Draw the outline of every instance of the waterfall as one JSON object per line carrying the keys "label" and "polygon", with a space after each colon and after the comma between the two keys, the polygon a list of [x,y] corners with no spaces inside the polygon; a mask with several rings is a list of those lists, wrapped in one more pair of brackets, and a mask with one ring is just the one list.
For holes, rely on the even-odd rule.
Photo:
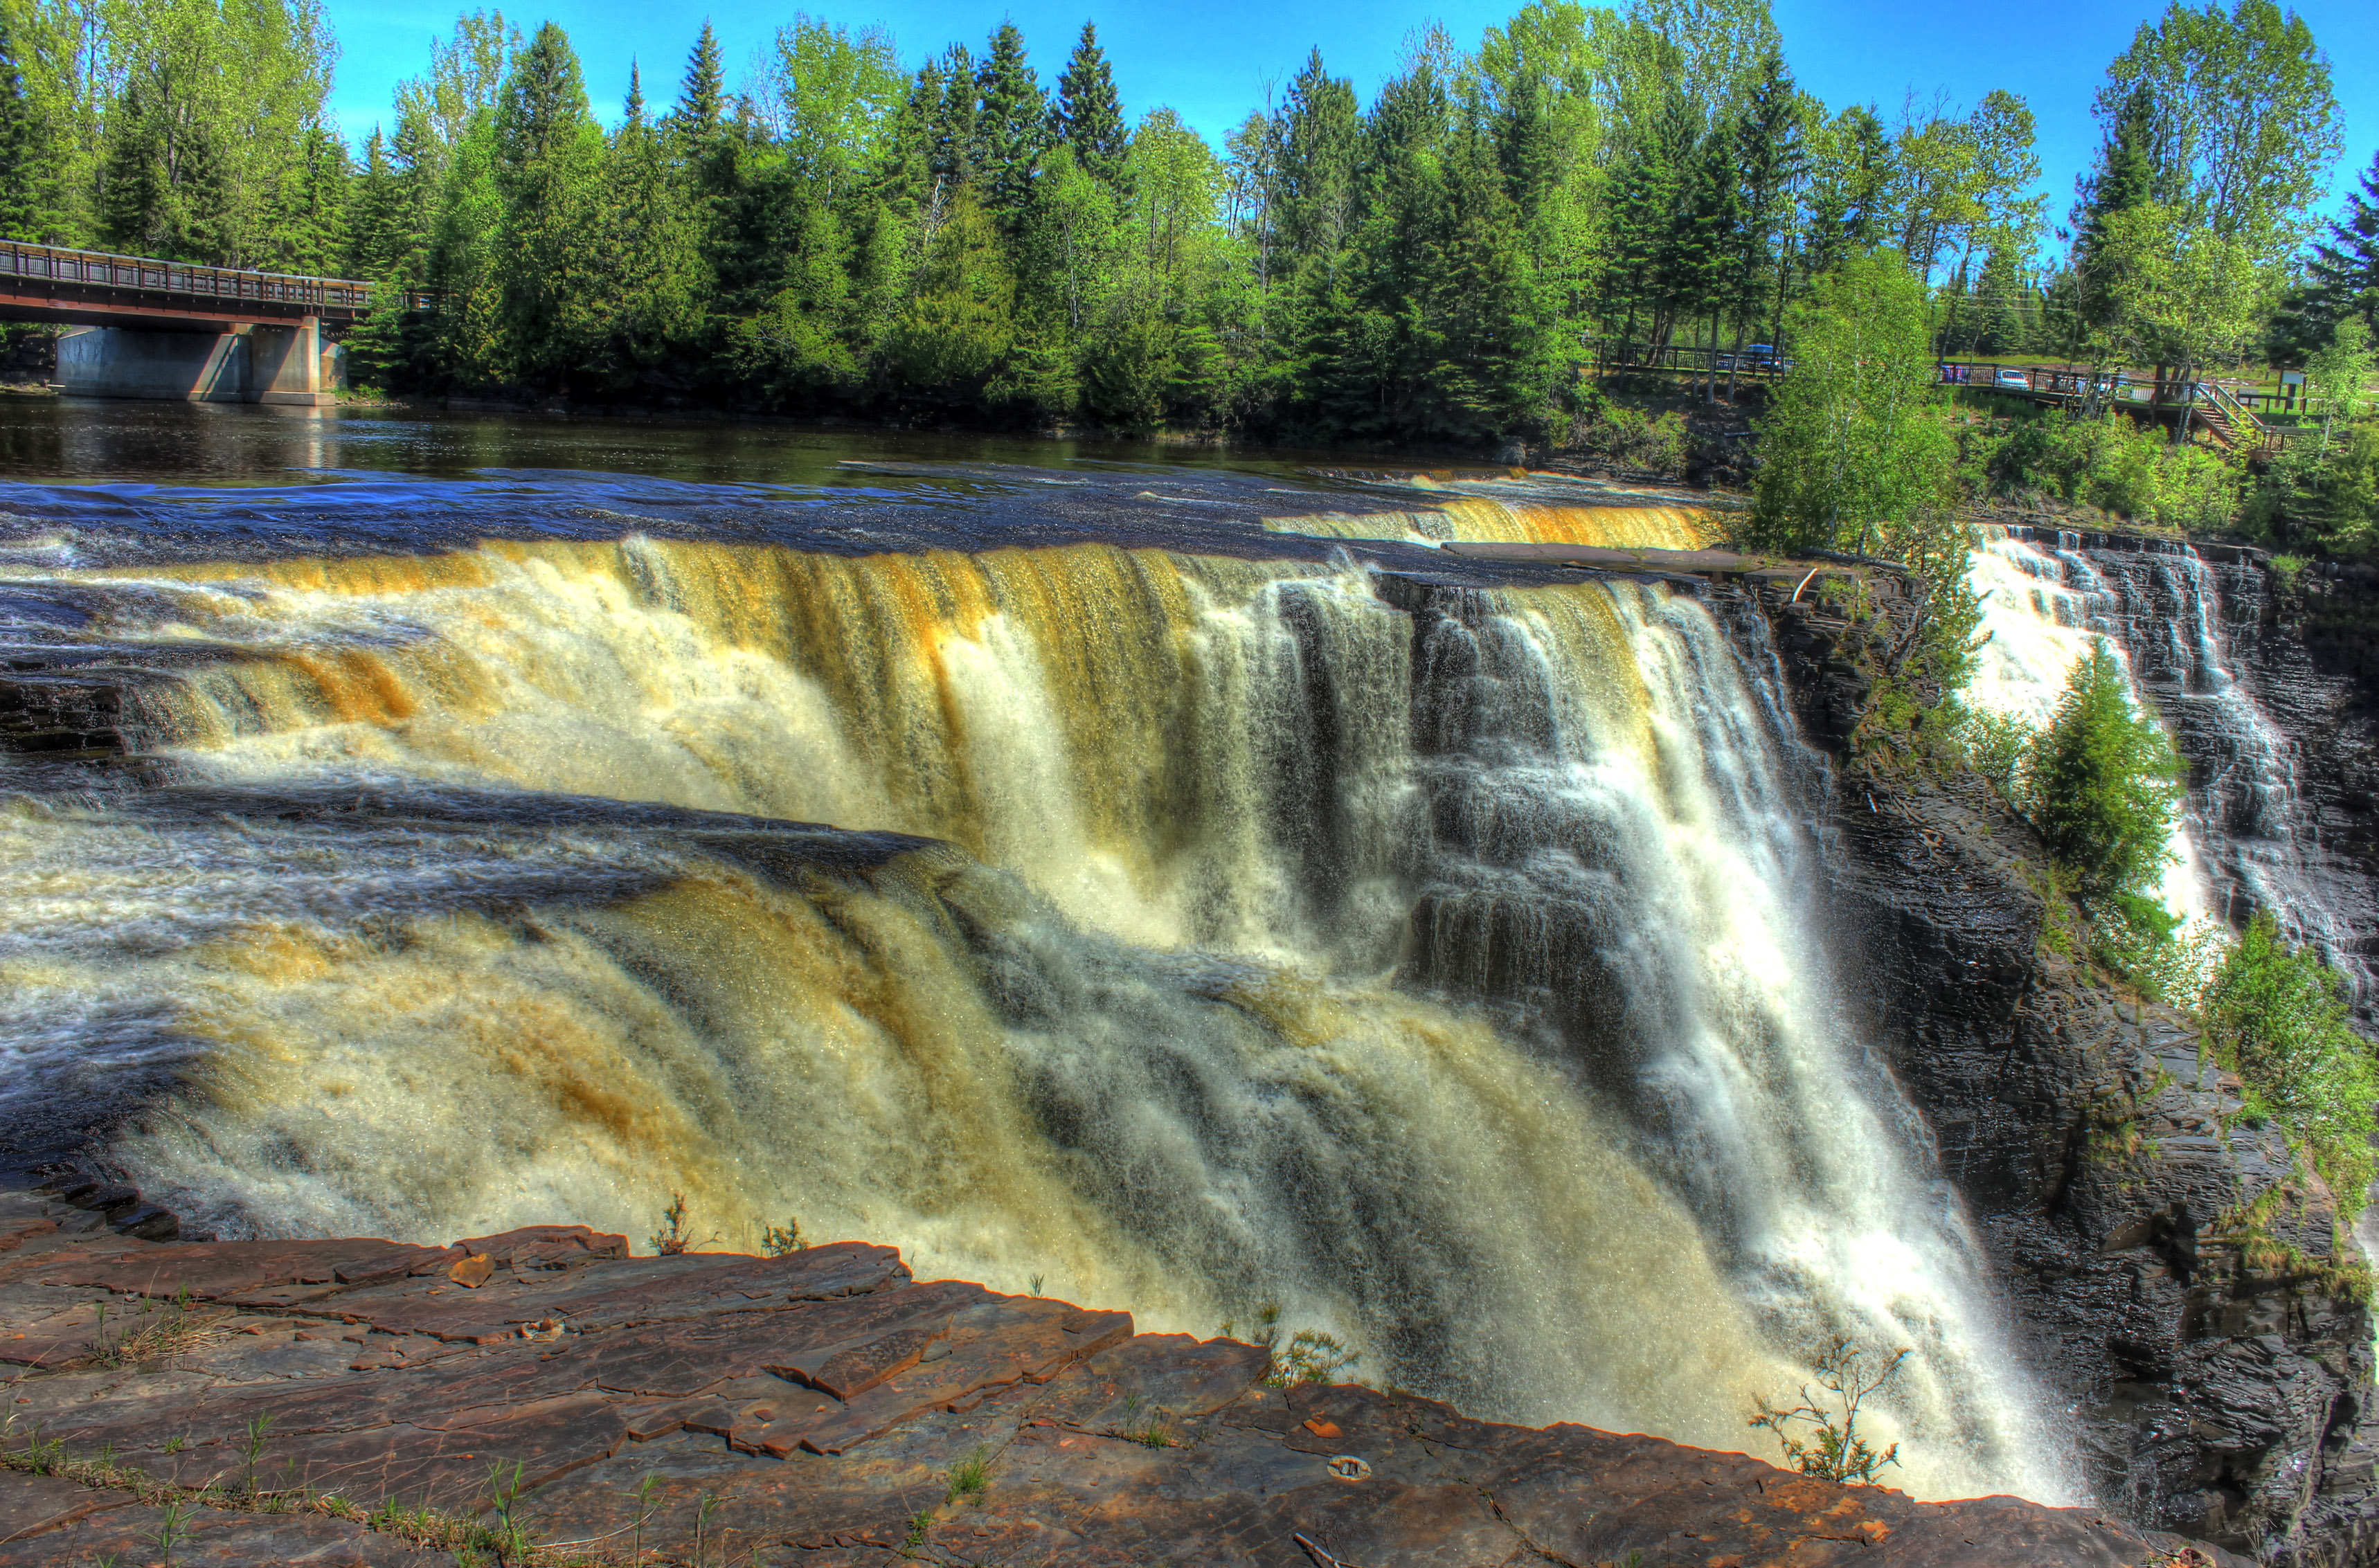
{"label": "waterfall", "polygon": [[2213,568],[2186,544],[2142,541],[2124,549],[2085,547],[2082,536],[2067,533],[2051,544],[2004,537],[1989,539],[1975,555],[1969,581],[1984,599],[1987,642],[1968,697],[1978,705],[2043,722],[2052,715],[2070,669],[2102,636],[2123,662],[2141,700],[2168,724],[2192,767],[2188,808],[2175,830],[2164,892],[2166,905],[2183,916],[2212,915],[2236,926],[2260,910],[2272,913],[2293,941],[2310,942],[2369,987],[2352,923],[2328,899],[2312,865],[2318,836],[2296,778],[2293,748],[2260,705],[2245,679],[2226,627],[2222,586]]}
{"label": "waterfall", "polygon": [[1625,504],[1581,505],[1566,499],[1525,498],[1508,493],[1457,493],[1434,497],[1425,508],[1356,513],[1330,513],[1265,517],[1263,525],[1274,532],[1347,539],[1386,539],[1430,545],[1447,542],[1548,543],[1598,547],[1694,550],[1713,545],[1724,532],[1722,515],[1706,508],[1678,504],[1643,504],[1651,498],[1630,497]]}
{"label": "waterfall", "polygon": [[233,1232],[370,1231],[432,1239],[562,1218],[643,1236],[671,1188],[731,1246],[793,1214],[807,1233],[898,1243],[920,1270],[1131,1307],[1145,1328],[1207,1333],[1269,1303],[1359,1347],[1363,1375],[1528,1422],[1569,1419],[1741,1449],[1751,1395],[1789,1393],[1826,1333],[1916,1354],[1875,1418],[1922,1496],[2071,1489],[1913,1116],[1834,1011],[1774,694],[1694,599],[1624,581],[1486,587],[1314,561],[1251,561],[1103,545],[862,556],[637,537],[492,542],[423,557],[5,570],[13,602],[73,602],[39,638],[128,670],[127,724],[171,785],[77,794],[18,784],[0,825],[11,912],[0,941],[11,1085],[116,1116],[112,1156],[148,1188]]}

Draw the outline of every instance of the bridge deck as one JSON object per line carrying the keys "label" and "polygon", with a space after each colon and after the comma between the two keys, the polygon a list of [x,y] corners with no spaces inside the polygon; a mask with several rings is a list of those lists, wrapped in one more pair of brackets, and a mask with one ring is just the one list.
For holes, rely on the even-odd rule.
{"label": "bridge deck", "polygon": [[296,320],[310,317],[328,322],[353,320],[368,309],[369,284],[361,282],[196,265],[162,259],[0,241],[0,320],[216,332],[239,322]]}

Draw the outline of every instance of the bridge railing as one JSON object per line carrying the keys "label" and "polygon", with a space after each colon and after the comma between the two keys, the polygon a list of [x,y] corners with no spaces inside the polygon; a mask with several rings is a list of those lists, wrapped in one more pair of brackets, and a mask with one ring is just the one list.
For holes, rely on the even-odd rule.
{"label": "bridge railing", "polygon": [[205,266],[101,252],[0,241],[0,284],[9,280],[34,280],[70,286],[179,295],[208,302],[364,310],[369,305],[369,285],[364,282]]}

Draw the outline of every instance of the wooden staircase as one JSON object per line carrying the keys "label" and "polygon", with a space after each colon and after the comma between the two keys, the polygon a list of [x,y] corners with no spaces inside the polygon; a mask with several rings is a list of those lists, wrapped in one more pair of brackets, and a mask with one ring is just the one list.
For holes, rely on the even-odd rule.
{"label": "wooden staircase", "polygon": [[2191,383],[2183,392],[2192,394],[2190,405],[2216,441],[2229,450],[2252,453],[2266,453],[2278,450],[2282,436],[2228,390],[2210,380]]}

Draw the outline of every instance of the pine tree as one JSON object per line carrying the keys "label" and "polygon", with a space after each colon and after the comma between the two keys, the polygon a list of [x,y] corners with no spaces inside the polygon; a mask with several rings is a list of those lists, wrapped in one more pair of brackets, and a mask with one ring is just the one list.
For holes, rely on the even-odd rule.
{"label": "pine tree", "polygon": [[2349,193],[2343,214],[2331,227],[2330,239],[2314,244],[2310,266],[2311,279],[2324,314],[2334,320],[2353,311],[2361,313],[2375,336],[2379,334],[2379,156],[2374,156],[2371,168],[2361,177],[2361,190]]}
{"label": "pine tree", "polygon": [[957,186],[971,179],[974,174],[978,114],[975,70],[972,56],[963,45],[953,44],[938,61],[932,62],[920,73],[920,92],[928,96],[924,103],[932,172],[944,185],[947,199],[954,198]]}
{"label": "pine tree", "polygon": [[1356,159],[1360,134],[1360,119],[1351,81],[1329,76],[1317,47],[1292,83],[1281,117],[1277,170],[1280,223],[1284,241],[1298,261],[1331,265],[1344,244],[1354,220]]}
{"label": "pine tree", "polygon": [[2003,240],[1989,249],[1980,274],[1973,315],[1973,352],[1982,356],[2004,356],[2021,352],[2024,345],[2023,306],[2023,283],[2018,270],[2014,245]]}
{"label": "pine tree", "polygon": [[390,160],[386,135],[377,124],[366,143],[361,166],[355,175],[350,201],[349,247],[343,265],[348,276],[368,281],[388,278],[404,248],[399,228],[399,173]]}
{"label": "pine tree", "polygon": [[1096,40],[1094,26],[1087,20],[1061,80],[1052,125],[1053,138],[1070,146],[1082,169],[1114,187],[1125,177],[1129,137],[1109,64]]}
{"label": "pine tree", "polygon": [[1741,183],[1743,211],[1737,237],[1738,324],[1758,332],[1765,316],[1764,339],[1773,345],[1779,333],[1789,274],[1795,189],[1806,176],[1806,151],[1803,144],[1799,94],[1781,55],[1769,55],[1734,127],[1735,168]]}
{"label": "pine tree", "polygon": [[44,237],[45,219],[53,203],[52,171],[43,167],[42,127],[32,105],[24,75],[19,67],[8,15],[0,11],[0,237],[37,242]]}
{"label": "pine tree", "polygon": [[2156,171],[2151,151],[2155,129],[2155,101],[2144,82],[2131,89],[2100,148],[2097,167],[2083,185],[2081,202],[2075,211],[2074,266],[2077,312],[2083,326],[2103,327],[2111,320],[2119,285],[2119,261],[2107,240],[2107,220],[2154,200]]}
{"label": "pine tree", "polygon": [[602,308],[592,269],[605,143],[587,103],[580,64],[562,28],[548,21],[520,54],[500,98],[495,122],[497,185],[504,205],[502,248],[497,261],[502,283],[501,320],[510,363],[527,380],[549,385],[563,382],[587,335],[587,316]]}
{"label": "pine tree", "polygon": [[1008,233],[1016,233],[1029,215],[1036,163],[1047,139],[1048,111],[1045,96],[1027,61],[1022,32],[1011,22],[1003,22],[992,36],[990,53],[974,78],[977,108],[971,161],[982,184],[984,205]]}
{"label": "pine tree", "polygon": [[680,90],[677,106],[669,118],[670,128],[697,142],[706,142],[717,135],[722,125],[724,92],[720,52],[711,22],[706,18],[690,54]]}
{"label": "pine tree", "polygon": [[622,380],[638,368],[658,364],[694,332],[699,309],[702,275],[698,232],[682,187],[671,167],[661,133],[648,120],[638,71],[632,61],[631,84],[622,119],[605,162],[601,232],[593,283],[606,322],[606,368]]}

